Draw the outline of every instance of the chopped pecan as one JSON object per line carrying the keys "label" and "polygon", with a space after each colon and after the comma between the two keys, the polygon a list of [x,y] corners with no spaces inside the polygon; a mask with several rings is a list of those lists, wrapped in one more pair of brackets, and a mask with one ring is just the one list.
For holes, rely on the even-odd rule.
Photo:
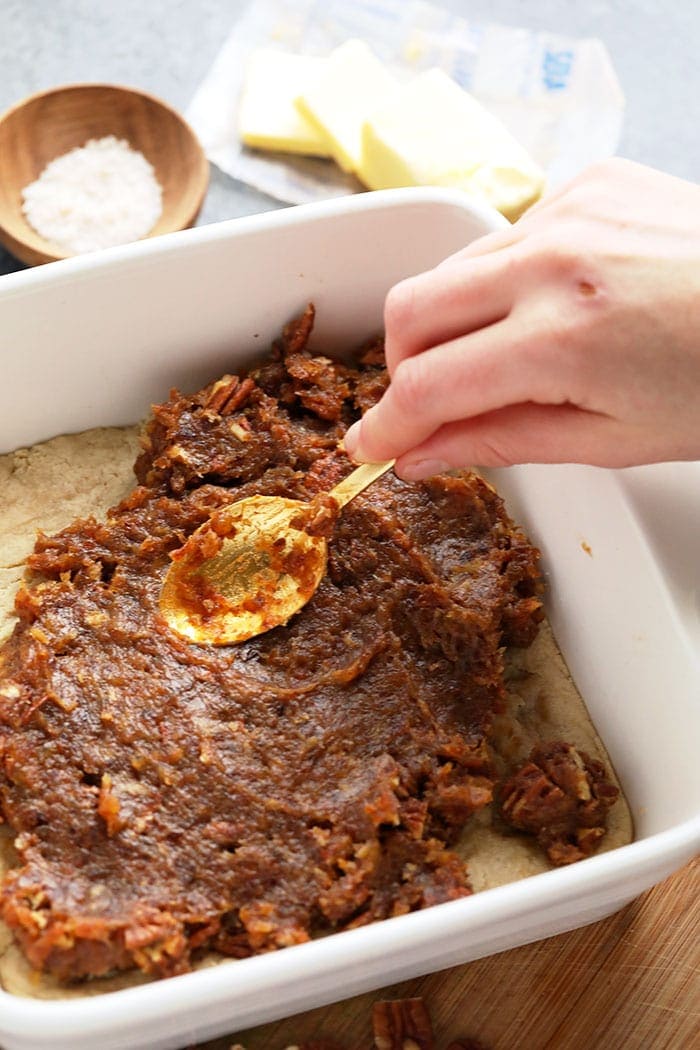
{"label": "chopped pecan", "polygon": [[310,536],[320,536],[329,538],[332,533],[340,511],[339,505],[335,498],[326,493],[320,493],[300,511],[299,515],[290,521],[290,528],[303,530]]}
{"label": "chopped pecan", "polygon": [[353,400],[357,409],[363,413],[375,404],[382,396],[389,384],[389,375],[385,365],[384,344],[383,338],[378,338],[366,346],[358,359],[363,367],[363,371],[358,375],[353,387]]}
{"label": "chopped pecan", "polygon": [[361,364],[366,367],[377,367],[384,368],[386,364],[384,349],[384,340],[382,336],[369,341],[362,349],[358,358]]}
{"label": "chopped pecan", "polygon": [[214,383],[207,392],[205,406],[213,412],[218,413],[231,395],[236,391],[239,385],[240,381],[238,376],[225,375]]}
{"label": "chopped pecan", "polygon": [[241,379],[236,376],[227,375],[213,384],[207,399],[206,407],[212,411],[222,416],[230,415],[243,405],[256,386],[252,378]]}
{"label": "chopped pecan", "polygon": [[313,304],[309,303],[305,309],[303,314],[295,318],[286,325],[283,331],[282,342],[285,353],[290,354],[300,353],[305,349],[311,334],[314,325],[315,311]]}
{"label": "chopped pecan", "polygon": [[508,824],[534,835],[554,865],[562,865],[577,861],[591,854],[606,833],[607,813],[619,795],[617,787],[608,780],[603,765],[565,742],[552,742],[534,748],[527,763],[506,780],[502,787],[501,813]]}
{"label": "chopped pecan", "polygon": [[434,1050],[435,1044],[430,1016],[422,998],[380,1001],[374,1004],[372,1017],[375,1049],[380,1050]]}

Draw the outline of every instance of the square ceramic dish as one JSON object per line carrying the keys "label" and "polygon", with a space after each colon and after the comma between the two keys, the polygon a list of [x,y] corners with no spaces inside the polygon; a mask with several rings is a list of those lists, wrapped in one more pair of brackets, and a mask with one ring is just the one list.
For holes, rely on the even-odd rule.
{"label": "square ceramic dish", "polygon": [[[8,1050],[141,1050],[166,1050],[307,1009],[418,974],[433,971],[592,922],[617,909],[679,867],[700,848],[700,629],[699,604],[700,464],[679,464],[619,472],[567,466],[514,468],[497,472],[496,485],[544,553],[549,585],[549,614],[561,648],[621,779],[636,825],[636,841],[613,852],[474,896],[285,950],[83,1000],[37,1002],[0,992],[0,1043]],[[382,297],[396,279],[423,270],[503,221],[449,191],[401,190],[359,196],[231,221],[51,265],[0,279],[0,450],[6,451],[62,433],[138,420],[173,384],[189,390],[266,348],[285,322],[312,299],[319,310],[315,343],[342,351],[381,329]]]}

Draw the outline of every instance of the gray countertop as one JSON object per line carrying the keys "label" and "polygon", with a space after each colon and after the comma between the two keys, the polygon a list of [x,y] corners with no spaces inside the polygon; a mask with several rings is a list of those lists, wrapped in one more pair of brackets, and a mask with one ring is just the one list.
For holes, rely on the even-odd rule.
{"label": "gray countertop", "polygon": [[[154,93],[184,111],[247,0],[0,0],[0,112],[35,91],[70,82],[104,81],[135,86]],[[697,44],[700,39],[700,4],[695,0],[590,0],[557,0],[434,0],[476,22],[496,22],[576,36],[597,36],[606,44],[628,103],[619,154],[659,168],[684,178],[700,182],[700,137],[697,118],[700,78]],[[198,223],[204,224],[279,207],[279,203],[212,168],[210,186]],[[0,276],[22,268],[20,262],[0,247]],[[586,974],[596,973],[590,964]]]}
{"label": "gray countertop", "polygon": [[[69,82],[97,80],[128,84],[154,93],[184,111],[246,2],[240,0],[0,0],[0,112],[32,92]],[[697,133],[697,100],[700,93],[700,66],[696,50],[700,35],[700,5],[684,0],[662,5],[658,0],[590,0],[585,4],[575,4],[570,0],[468,0],[442,0],[442,4],[476,22],[497,22],[577,36],[598,36],[607,46],[627,100],[627,113],[619,154],[696,181],[700,178],[700,137]],[[198,223],[207,223],[277,207],[279,203],[212,169],[211,185]],[[0,275],[22,267],[16,259],[0,249]]]}

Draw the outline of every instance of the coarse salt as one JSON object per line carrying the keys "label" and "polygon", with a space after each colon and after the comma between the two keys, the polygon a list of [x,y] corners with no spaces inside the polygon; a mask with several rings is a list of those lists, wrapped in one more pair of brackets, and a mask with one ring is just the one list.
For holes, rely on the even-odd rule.
{"label": "coarse salt", "polygon": [[139,239],[151,231],[162,212],[162,190],[152,166],[141,153],[131,148],[126,141],[109,136],[99,139],[91,139],[82,147],[74,149],[51,161],[36,180],[22,189],[22,210],[29,224],[44,238],[69,253],[87,252]]}

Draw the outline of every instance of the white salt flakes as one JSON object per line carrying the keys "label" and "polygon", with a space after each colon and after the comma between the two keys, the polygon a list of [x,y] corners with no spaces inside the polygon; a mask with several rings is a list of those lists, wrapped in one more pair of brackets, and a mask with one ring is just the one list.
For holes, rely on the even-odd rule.
{"label": "white salt flakes", "polygon": [[139,239],[151,231],[162,212],[162,191],[151,165],[142,154],[114,136],[89,140],[84,147],[74,149],[51,161],[36,181],[22,189],[22,210],[29,224],[44,238],[70,253],[87,252]]}

